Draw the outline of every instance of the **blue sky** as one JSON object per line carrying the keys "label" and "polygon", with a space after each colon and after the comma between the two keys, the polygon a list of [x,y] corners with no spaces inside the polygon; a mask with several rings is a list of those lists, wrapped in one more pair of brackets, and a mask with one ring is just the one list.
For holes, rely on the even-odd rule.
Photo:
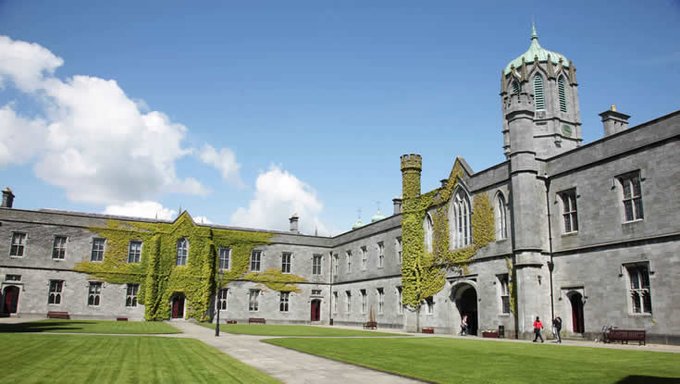
{"label": "blue sky", "polygon": [[305,233],[336,234],[347,230],[357,218],[357,209],[366,223],[380,205],[384,213],[391,213],[391,199],[400,194],[399,155],[418,152],[424,157],[423,189],[432,189],[447,176],[455,156],[463,156],[476,172],[503,161],[499,88],[501,69],[528,48],[531,20],[535,19],[542,47],[565,54],[577,67],[584,144],[603,136],[598,114],[614,103],[635,125],[679,109],[680,101],[680,2],[660,1],[603,2],[302,1],[198,2],[175,1],[111,2],[0,1],[0,117],[0,183],[15,190],[15,208],[45,208],[169,217],[180,207],[213,223],[286,230],[290,213],[297,212]]}

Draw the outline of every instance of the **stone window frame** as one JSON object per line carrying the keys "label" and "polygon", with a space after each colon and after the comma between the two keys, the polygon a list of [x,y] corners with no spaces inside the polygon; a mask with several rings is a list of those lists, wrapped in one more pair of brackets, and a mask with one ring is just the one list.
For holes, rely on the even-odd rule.
{"label": "stone window frame", "polygon": [[449,206],[449,214],[450,248],[455,249],[464,248],[472,244],[472,225],[471,227],[472,208],[469,195],[463,188],[458,188],[452,196]]}
{"label": "stone window frame", "polygon": [[319,254],[313,254],[312,259],[312,275],[317,275],[317,276],[322,274],[322,269],[323,255]]}
{"label": "stone window frame", "polygon": [[253,250],[251,253],[249,266],[250,270],[251,271],[255,272],[259,272],[261,269],[262,258],[263,252],[262,250]]}
{"label": "stone window frame", "polygon": [[346,273],[348,274],[352,272],[352,251],[350,250],[346,250]]}
{"label": "stone window frame", "polygon": [[102,293],[103,283],[99,281],[90,281],[88,285],[88,292],[87,307],[99,307],[101,304],[101,297]]}
{"label": "stone window frame", "polygon": [[544,80],[542,74],[536,73],[533,78],[532,84],[533,84],[535,111],[542,111],[546,110],[545,94],[544,89]]}
{"label": "stone window frame", "polygon": [[261,290],[259,289],[249,289],[249,293],[248,308],[249,312],[259,312],[259,297],[261,294]]}
{"label": "stone window frame", "polygon": [[190,246],[189,241],[186,237],[182,237],[177,240],[176,266],[186,266],[188,262],[189,256],[189,250]]}
{"label": "stone window frame", "polygon": [[507,203],[505,197],[503,193],[499,191],[496,196],[495,201],[496,235],[496,241],[502,241],[507,240]]}
{"label": "stone window frame", "polygon": [[433,253],[434,239],[433,240],[434,233],[434,224],[432,217],[428,211],[423,221],[424,239],[424,247],[426,252]]}
{"label": "stone window frame", "polygon": [[279,305],[279,311],[282,312],[289,312],[290,306],[290,292],[280,292],[279,295],[280,302]]}
{"label": "stone window frame", "polygon": [[560,207],[560,211],[562,218],[562,222],[561,226],[563,234],[574,234],[579,231],[578,212],[578,207],[577,200],[579,196],[576,191],[576,187],[558,192],[557,195],[559,197]]}
{"label": "stone window frame", "polygon": [[379,287],[375,289],[378,297],[378,314],[384,314],[384,302],[385,294],[384,289],[383,287]]}
{"label": "stone window frame", "polygon": [[397,292],[397,314],[403,314],[403,286],[396,286],[395,288]]}
{"label": "stone window frame", "polygon": [[351,301],[352,297],[351,290],[347,290],[345,291],[346,301],[346,314],[351,314]]}
{"label": "stone window frame", "polygon": [[423,302],[425,306],[425,314],[428,315],[434,315],[434,310],[435,304],[433,296],[431,296],[426,298]]}
{"label": "stone window frame", "polygon": [[49,283],[48,296],[48,305],[61,305],[63,293],[63,289],[65,281],[58,279],[50,279],[48,285]]}
{"label": "stone window frame", "polygon": [[358,249],[360,249],[361,259],[361,270],[363,271],[367,270],[368,260],[368,249],[366,246],[362,246]]}
{"label": "stone window frame", "polygon": [[510,304],[510,292],[509,288],[510,278],[508,273],[495,275],[497,277],[499,304],[499,313],[502,315],[508,315],[511,313]]}
{"label": "stone window frame", "polygon": [[128,246],[128,254],[127,263],[141,263],[142,250],[143,246],[143,241],[139,240],[130,240]]}
{"label": "stone window frame", "polygon": [[377,268],[381,269],[384,267],[385,251],[384,241],[378,241],[377,244],[378,255],[377,262]]}
{"label": "stone window frame", "polygon": [[96,237],[92,239],[92,246],[90,262],[103,262],[106,244],[106,238]]}
{"label": "stone window frame", "polygon": [[649,316],[653,315],[653,305],[651,295],[651,276],[655,273],[651,270],[649,261],[642,261],[623,264],[621,268],[625,270],[625,278],[628,296],[628,311],[630,315],[639,316]]}
{"label": "stone window frame", "polygon": [[332,296],[333,294],[332,301],[333,301],[332,306],[332,312],[333,314],[337,314],[338,312],[338,304],[339,296],[337,291],[333,291]]}
{"label": "stone window frame", "polygon": [[367,312],[368,303],[367,290],[365,289],[360,289],[361,301],[361,314],[366,314]]}
{"label": "stone window frame", "polygon": [[281,257],[281,272],[285,274],[291,274],[293,253],[289,252],[285,251],[287,252],[282,252]]}
{"label": "stone window frame", "polygon": [[217,303],[217,310],[220,311],[227,311],[228,307],[229,288],[221,288],[218,290]]}
{"label": "stone window frame", "polygon": [[19,258],[23,257],[26,253],[26,248],[28,237],[27,233],[23,232],[16,231],[12,233],[11,243],[9,255],[10,257]]}
{"label": "stone window frame", "polygon": [[621,188],[621,201],[623,221],[625,223],[629,223],[644,220],[644,212],[642,196],[642,184],[643,180],[640,169],[634,171],[625,173],[616,177]]}
{"label": "stone window frame", "polygon": [[60,235],[55,235],[53,240],[52,255],[52,259],[56,261],[62,261],[66,259],[67,248],[68,240],[68,236]]}
{"label": "stone window frame", "polygon": [[397,262],[398,264],[402,264],[403,260],[403,248],[402,237],[398,235],[395,239],[395,246],[397,257]]}
{"label": "stone window frame", "polygon": [[128,283],[126,286],[126,299],[125,306],[129,308],[136,307],[137,307],[138,302],[138,298],[139,288],[140,284],[134,283]]}
{"label": "stone window frame", "polygon": [[219,247],[218,250],[218,269],[221,271],[226,271],[230,270],[231,252],[231,248],[229,247]]}

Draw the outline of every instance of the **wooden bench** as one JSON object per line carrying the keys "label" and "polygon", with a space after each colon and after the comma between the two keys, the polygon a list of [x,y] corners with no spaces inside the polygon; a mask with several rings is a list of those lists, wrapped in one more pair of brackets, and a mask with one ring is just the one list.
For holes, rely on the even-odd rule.
{"label": "wooden bench", "polygon": [[50,319],[70,319],[70,316],[68,312],[62,311],[48,311],[47,314],[47,318]]}
{"label": "wooden bench", "polygon": [[237,324],[237,320],[225,320],[225,324]]}
{"label": "wooden bench", "polygon": [[117,316],[116,321],[128,321],[128,318],[126,317],[118,317]]}
{"label": "wooden bench", "polygon": [[248,321],[249,324],[266,324],[266,322],[265,318],[249,318]]}
{"label": "wooden bench", "polygon": [[366,329],[377,329],[377,322],[373,321],[369,321],[365,323],[364,322],[363,328]]}
{"label": "wooden bench", "polygon": [[499,332],[495,330],[485,330],[487,331],[482,331],[482,337],[485,338],[499,338]]}
{"label": "wooden bench", "polygon": [[425,334],[434,334],[434,328],[430,327],[425,327],[423,328],[422,328],[421,332]]}
{"label": "wooden bench", "polygon": [[638,341],[640,345],[646,345],[646,330],[616,329],[612,329],[607,332],[606,337],[604,341],[609,342],[619,341],[623,344],[628,344],[629,341]]}

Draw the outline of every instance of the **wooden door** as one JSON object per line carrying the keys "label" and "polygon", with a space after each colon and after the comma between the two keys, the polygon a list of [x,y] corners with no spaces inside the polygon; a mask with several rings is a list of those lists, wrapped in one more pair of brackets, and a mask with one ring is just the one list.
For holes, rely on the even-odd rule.
{"label": "wooden door", "polygon": [[17,312],[18,301],[19,297],[19,288],[15,286],[10,286],[5,288],[3,304],[3,312],[9,314]]}
{"label": "wooden door", "polygon": [[320,321],[320,313],[321,301],[317,299],[311,301],[311,321]]}
{"label": "wooden door", "polygon": [[579,292],[574,292],[569,298],[571,303],[572,311],[572,329],[574,333],[584,333],[585,329],[584,322],[584,313],[582,296]]}
{"label": "wooden door", "polygon": [[174,319],[181,318],[179,319],[183,318],[184,310],[184,296],[182,295],[177,295],[173,297],[172,304],[172,312],[171,317]]}

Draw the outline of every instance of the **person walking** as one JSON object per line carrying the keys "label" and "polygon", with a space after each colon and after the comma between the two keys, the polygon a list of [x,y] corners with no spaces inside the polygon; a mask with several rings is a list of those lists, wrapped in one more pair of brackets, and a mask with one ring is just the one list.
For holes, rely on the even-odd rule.
{"label": "person walking", "polygon": [[561,343],[561,338],[560,333],[562,326],[562,321],[561,317],[557,316],[553,319],[553,322],[554,332],[556,339],[555,343]]}
{"label": "person walking", "polygon": [[537,342],[537,339],[540,338],[543,344],[544,340],[541,334],[541,330],[543,329],[543,325],[538,316],[537,316],[535,322],[534,320],[533,325],[535,336],[533,342]]}
{"label": "person walking", "polygon": [[461,330],[460,335],[464,336],[467,335],[468,331],[467,316],[468,315],[464,315],[462,318],[461,323]]}

